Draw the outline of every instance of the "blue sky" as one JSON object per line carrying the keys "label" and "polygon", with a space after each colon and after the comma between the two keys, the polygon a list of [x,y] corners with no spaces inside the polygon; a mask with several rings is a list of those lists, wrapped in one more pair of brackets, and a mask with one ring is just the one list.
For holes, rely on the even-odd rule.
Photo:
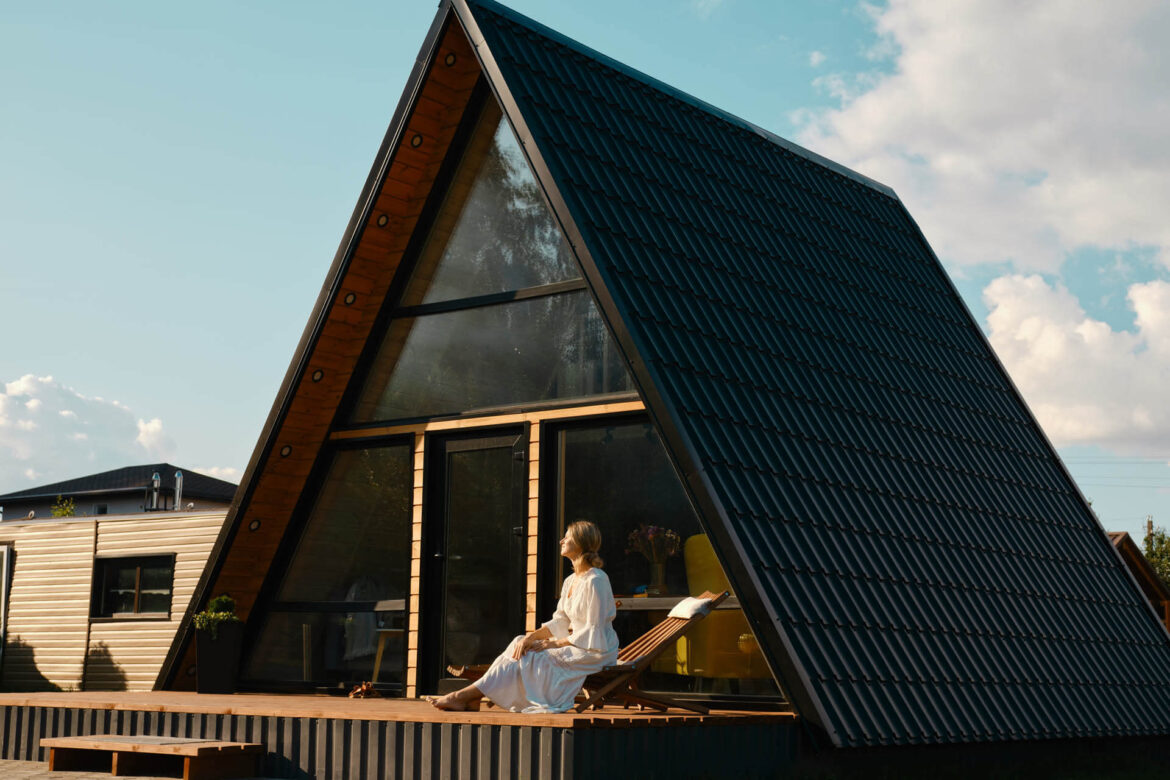
{"label": "blue sky", "polygon": [[[435,9],[432,3],[384,1],[333,5],[305,2],[167,4],[140,2],[23,4],[4,7],[0,38],[0,414],[0,492],[158,458],[236,480],[248,460]],[[1138,532],[1147,514],[1170,522],[1170,420],[1161,393],[1170,377],[1170,222],[1170,157],[1160,136],[1170,113],[1161,45],[1170,29],[1170,14],[1158,3],[1133,2],[1121,10],[1039,1],[1024,10],[1006,0],[776,3],[757,0],[594,1],[514,0],[516,9],[625,63],[895,187],[919,222],[978,320],[1108,528]]]}

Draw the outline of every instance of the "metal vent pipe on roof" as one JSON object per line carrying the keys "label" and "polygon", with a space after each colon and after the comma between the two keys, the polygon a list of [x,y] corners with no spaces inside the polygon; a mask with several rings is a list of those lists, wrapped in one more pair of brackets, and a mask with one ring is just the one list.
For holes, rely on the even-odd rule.
{"label": "metal vent pipe on roof", "polygon": [[154,472],[152,476],[151,487],[150,509],[155,512],[158,508],[160,487],[161,485],[161,478],[159,472]]}
{"label": "metal vent pipe on roof", "polygon": [[183,474],[181,470],[177,470],[174,475],[175,479],[175,488],[173,510],[178,511],[182,505],[183,479]]}

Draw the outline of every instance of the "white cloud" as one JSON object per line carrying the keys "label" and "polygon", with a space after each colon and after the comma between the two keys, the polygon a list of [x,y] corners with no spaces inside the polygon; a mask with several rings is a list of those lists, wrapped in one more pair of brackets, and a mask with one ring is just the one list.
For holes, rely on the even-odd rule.
{"label": "white cloud", "polygon": [[202,474],[223,480],[238,483],[243,473],[239,469],[232,467],[198,467],[191,470]]}
{"label": "white cloud", "polygon": [[818,51],[812,51],[809,56],[809,65],[814,68],[818,67],[824,63],[826,59],[826,55],[822,52]]}
{"label": "white cloud", "polygon": [[839,109],[799,115],[801,141],[815,150],[896,188],[942,259],[959,265],[1010,260],[1020,269],[1056,270],[1068,251],[1083,246],[1116,248],[1153,247],[1170,264],[1170,153],[1163,134],[1170,121],[1170,58],[1162,53],[1170,33],[1170,4],[1149,0],[1112,4],[1083,0],[1041,0],[1023,5],[1012,0],[892,0],[871,15],[893,65],[890,73],[847,78],[835,73],[819,82],[842,102]]}
{"label": "white cloud", "polygon": [[175,443],[165,431],[161,419],[137,420],[131,410],[119,403],[86,396],[48,376],[39,377],[30,374],[4,384],[0,399],[0,493],[22,489],[42,482],[50,482],[119,467],[170,458]]}
{"label": "white cloud", "polygon": [[726,1],[724,0],[691,0],[691,6],[695,13],[702,19],[706,19]]}
{"label": "white cloud", "polygon": [[162,420],[157,417],[149,421],[138,419],[137,424],[138,434],[134,441],[155,458],[164,460],[172,457],[174,450],[174,443],[170,436],[164,432]]}
{"label": "white cloud", "polygon": [[985,290],[991,343],[1055,445],[1097,444],[1120,454],[1164,456],[1170,436],[1170,406],[1165,403],[1166,389],[1170,384],[1170,283],[1161,280],[1130,285],[1127,300],[1135,315],[1135,331],[1115,331],[1106,323],[1090,318],[1073,295],[1059,285],[1050,285],[1038,276],[1013,275],[996,278]]}

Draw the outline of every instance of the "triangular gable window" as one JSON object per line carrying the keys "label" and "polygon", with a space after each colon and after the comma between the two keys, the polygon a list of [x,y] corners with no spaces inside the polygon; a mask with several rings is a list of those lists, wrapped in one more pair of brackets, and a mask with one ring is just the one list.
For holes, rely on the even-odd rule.
{"label": "triangular gable window", "polygon": [[523,403],[542,402],[630,392],[634,385],[580,277],[580,269],[543,199],[538,186],[498,105],[490,99],[483,109],[414,266],[412,274],[366,378],[350,420],[356,423],[445,415]]}
{"label": "triangular gable window", "polygon": [[416,266],[401,305],[408,306],[454,300],[541,286],[580,278],[580,270],[542,198],[540,189],[524,158],[513,133],[494,102],[489,102],[479,121]]}

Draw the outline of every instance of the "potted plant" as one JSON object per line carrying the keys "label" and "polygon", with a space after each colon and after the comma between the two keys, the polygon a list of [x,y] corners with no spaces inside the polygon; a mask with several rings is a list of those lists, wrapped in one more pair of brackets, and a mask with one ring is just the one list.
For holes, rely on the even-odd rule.
{"label": "potted plant", "polygon": [[243,636],[243,624],[235,612],[235,600],[226,594],[221,594],[210,601],[206,609],[194,615],[197,654],[196,661],[197,673],[196,688],[199,693],[235,693]]}

